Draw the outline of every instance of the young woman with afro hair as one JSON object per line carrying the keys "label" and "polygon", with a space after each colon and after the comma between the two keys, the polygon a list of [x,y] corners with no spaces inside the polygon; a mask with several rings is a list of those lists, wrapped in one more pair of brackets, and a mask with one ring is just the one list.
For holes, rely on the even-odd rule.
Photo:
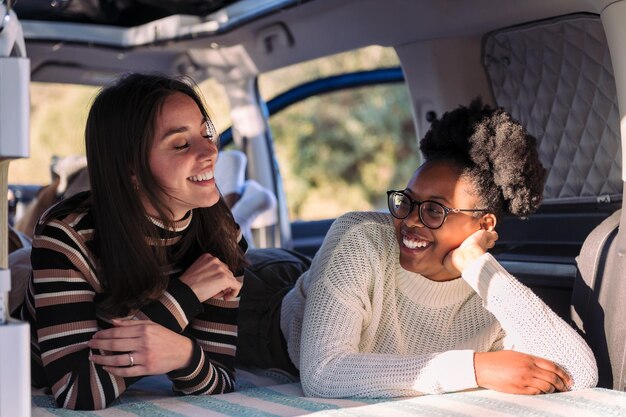
{"label": "young woman with afro hair", "polygon": [[[597,381],[597,369],[593,353],[580,336],[529,289],[507,272],[488,251],[498,239],[497,227],[503,216],[526,217],[537,209],[542,199],[545,171],[538,159],[536,139],[505,111],[486,106],[476,99],[468,107],[462,106],[436,120],[419,144],[425,159],[403,190],[388,191],[389,213],[351,212],[335,220],[310,268],[294,284],[284,297],[263,296],[263,283],[252,278],[243,286],[242,309],[247,302],[245,293],[252,289],[267,301],[258,319],[251,310],[241,311],[238,359],[243,363],[299,370],[305,395],[320,397],[396,397],[453,392],[481,387],[515,394],[537,394],[593,387]],[[241,321],[254,323],[255,333],[251,336]],[[274,325],[262,326],[269,316]],[[255,358],[247,353],[254,348]]]}

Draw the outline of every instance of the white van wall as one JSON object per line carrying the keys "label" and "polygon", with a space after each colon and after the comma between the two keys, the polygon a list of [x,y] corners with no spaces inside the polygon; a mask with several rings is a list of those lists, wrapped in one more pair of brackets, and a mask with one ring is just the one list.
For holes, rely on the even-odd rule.
{"label": "white van wall", "polygon": [[481,60],[481,37],[476,37],[439,39],[402,45],[395,48],[400,60],[407,83],[412,103],[416,133],[418,140],[425,134],[429,126],[427,119],[428,112],[434,111],[439,118],[444,112],[469,103],[478,96],[482,96],[484,103],[493,104],[493,98]]}

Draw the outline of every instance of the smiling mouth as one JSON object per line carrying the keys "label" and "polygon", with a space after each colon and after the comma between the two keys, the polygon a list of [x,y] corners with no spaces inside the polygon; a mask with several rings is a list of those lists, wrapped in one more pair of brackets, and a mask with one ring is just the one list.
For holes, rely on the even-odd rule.
{"label": "smiling mouth", "polygon": [[420,239],[411,239],[406,236],[403,236],[402,241],[403,245],[409,249],[423,249],[428,247],[432,245],[432,242]]}
{"label": "smiling mouth", "polygon": [[187,178],[189,180],[193,182],[199,182],[206,181],[210,180],[214,178],[214,175],[212,171],[208,171],[206,172],[198,175],[194,175]]}

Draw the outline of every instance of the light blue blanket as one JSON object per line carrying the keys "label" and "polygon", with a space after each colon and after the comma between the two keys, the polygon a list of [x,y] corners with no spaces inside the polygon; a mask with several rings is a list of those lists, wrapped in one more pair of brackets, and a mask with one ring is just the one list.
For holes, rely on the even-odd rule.
{"label": "light blue blanket", "polygon": [[626,393],[598,388],[572,392],[535,396],[510,395],[487,390],[475,390],[467,392],[399,399],[317,399],[304,397],[300,383],[282,374],[268,371],[237,370],[237,392],[212,396],[195,396],[181,397],[172,395],[170,382],[164,377],[153,377],[147,378],[132,386],[113,404],[107,409],[93,412],[75,411],[56,408],[52,396],[40,390],[33,390],[33,417],[43,417],[60,416],[64,417],[85,416],[120,417],[191,417],[236,416],[251,417],[334,416],[396,417],[411,416],[436,417],[465,417],[472,416],[485,417],[516,416],[539,417],[611,417],[626,416]]}

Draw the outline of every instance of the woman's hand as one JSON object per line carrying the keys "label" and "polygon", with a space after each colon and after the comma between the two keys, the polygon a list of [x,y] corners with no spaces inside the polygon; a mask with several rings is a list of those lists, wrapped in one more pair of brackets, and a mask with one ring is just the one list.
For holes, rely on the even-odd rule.
{"label": "woman's hand", "polygon": [[449,252],[444,259],[444,265],[446,269],[456,276],[460,275],[469,264],[484,254],[488,249],[493,247],[498,238],[498,234],[493,230],[486,230],[482,229],[477,231],[464,240],[459,247]]}
{"label": "woman's hand", "polygon": [[92,349],[97,349],[108,352],[105,354],[91,354],[90,361],[103,366],[106,371],[117,376],[126,377],[162,374],[188,366],[193,352],[193,341],[185,337],[149,320],[113,320],[114,328],[97,331],[87,345]]}
{"label": "woman's hand", "polygon": [[242,285],[233,275],[229,268],[219,259],[207,253],[200,256],[185,272],[179,279],[191,288],[201,302],[203,302],[211,298],[222,298],[226,300],[231,300],[237,297]]}
{"label": "woman's hand", "polygon": [[474,356],[475,375],[478,386],[508,393],[533,395],[558,391],[568,391],[573,382],[570,376],[561,368],[551,361],[534,356],[510,350],[491,352],[477,352]]}

